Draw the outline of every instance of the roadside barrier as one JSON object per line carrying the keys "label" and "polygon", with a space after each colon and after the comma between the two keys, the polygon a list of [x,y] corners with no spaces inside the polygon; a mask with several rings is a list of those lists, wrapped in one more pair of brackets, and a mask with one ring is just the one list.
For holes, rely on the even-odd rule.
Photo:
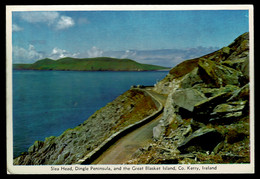
{"label": "roadside barrier", "polygon": [[79,160],[75,163],[73,164],[90,164],[96,159],[104,152],[113,144],[119,139],[127,134],[140,127],[149,122],[157,117],[162,113],[164,108],[161,102],[154,97],[151,93],[144,89],[136,89],[134,90],[139,90],[145,93],[151,97],[155,103],[158,108],[159,109],[152,114],[143,119],[124,128],[113,134],[108,138],[105,140],[97,147],[89,153],[83,158]]}

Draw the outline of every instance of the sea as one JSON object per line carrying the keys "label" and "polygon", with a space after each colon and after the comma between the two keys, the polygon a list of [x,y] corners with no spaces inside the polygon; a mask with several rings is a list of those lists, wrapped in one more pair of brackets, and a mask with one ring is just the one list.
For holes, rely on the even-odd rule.
{"label": "sea", "polygon": [[133,85],[144,85],[151,86],[165,77],[168,73],[168,71],[127,72],[97,71],[88,72],[86,71],[47,71],[25,70],[13,70],[13,143],[13,156],[14,158],[18,156],[23,152],[27,151],[30,146],[37,140],[44,141],[46,137],[53,136],[58,136],[63,133],[66,129],[75,127],[85,121],[96,111],[107,104],[126,91]]}

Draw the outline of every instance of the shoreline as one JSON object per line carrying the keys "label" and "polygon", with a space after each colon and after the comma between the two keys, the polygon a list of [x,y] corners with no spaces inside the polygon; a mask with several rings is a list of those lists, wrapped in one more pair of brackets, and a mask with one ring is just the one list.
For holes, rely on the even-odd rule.
{"label": "shoreline", "polygon": [[[23,152],[17,157],[13,159],[14,165],[45,165],[51,164],[55,165],[60,164],[70,164],[78,162],[84,156],[88,155],[88,153],[96,153],[96,146],[105,145],[107,140],[109,141],[120,133],[131,130],[145,121],[142,119],[146,119],[158,111],[161,103],[156,104],[152,96],[147,96],[143,90],[139,89],[130,89],[125,92],[112,101],[108,103],[103,107],[92,114],[89,118],[79,125],[74,128],[69,128],[63,132],[59,137],[52,136],[46,137],[44,141],[35,141],[33,145],[28,148],[28,151]],[[130,116],[128,121],[124,121],[124,117]],[[143,106],[144,105],[146,109],[139,110],[139,107]],[[84,155],[78,159],[77,155]],[[46,163],[44,158],[50,158],[52,159],[47,159]],[[107,116],[104,121],[103,116]],[[133,105],[132,109],[128,108]],[[139,118],[144,115],[144,118]],[[75,148],[75,142],[77,143]]]}
{"label": "shoreline", "polygon": [[[50,101],[54,102],[55,99],[62,101],[60,93],[68,94],[72,99],[64,99],[65,103],[57,102],[57,105],[44,105],[44,109],[39,111],[35,110],[31,111],[35,114],[39,114],[32,116],[34,120],[32,125],[37,127],[37,129],[31,129],[35,137],[30,137],[31,134],[23,134],[32,140],[21,140],[17,133],[14,137],[14,142],[15,146],[14,153],[14,157],[18,157],[23,152],[27,150],[36,140],[40,140],[44,141],[44,138],[50,136],[58,136],[62,134],[62,132],[69,128],[73,128],[85,121],[89,117],[98,110],[131,88],[132,84],[142,84],[149,85],[155,83],[156,79],[161,79],[165,76],[167,72],[141,72],[143,73],[129,72],[121,73],[105,72],[101,73],[97,72],[58,72],[49,72],[45,71],[43,72],[39,71],[37,72],[29,70],[22,71],[18,70],[13,70],[13,76],[14,84],[21,84],[21,79],[26,78],[26,83],[35,79],[40,79],[42,84],[40,86],[44,85],[51,76],[55,82],[55,79],[61,79],[61,81],[55,84],[53,88],[58,94],[53,93],[54,96],[42,95],[47,97],[46,99],[55,97],[56,98]],[[51,129],[45,132],[41,132],[40,126],[36,122],[38,118],[43,120],[46,119],[52,115],[57,115],[57,121],[62,120],[58,113],[52,112],[55,106],[67,109],[67,111],[60,111],[60,113],[64,113],[65,118],[67,116],[74,116],[73,111],[79,113],[75,116],[81,117],[73,119],[71,117],[67,120],[74,124],[69,126],[69,122],[64,123],[59,126],[51,126]],[[70,89],[66,87],[63,91],[59,92],[59,86],[66,82],[65,86],[73,84],[78,87],[71,86],[72,89],[88,91],[86,94],[82,92],[81,98],[73,92],[67,91]],[[23,124],[17,122],[20,118],[23,119],[21,115],[16,115],[14,119],[15,124],[14,128],[15,132],[18,126]],[[102,80],[89,88],[89,82],[96,80],[100,80],[101,78],[109,81],[103,83]],[[23,104],[14,99],[14,110]],[[33,88],[40,92],[44,90],[49,87],[39,88],[36,86]],[[88,102],[82,98],[82,97],[87,99],[88,101],[94,99],[94,96],[97,100],[102,98],[102,101],[98,100],[99,101]],[[73,81],[74,77],[80,77],[81,81],[74,82]],[[38,108],[42,107],[36,100],[32,99]],[[80,108],[87,108],[83,112],[81,109],[77,110],[82,104],[86,104]],[[31,108],[26,107],[18,109],[24,109],[29,112]],[[16,88],[14,88],[15,96],[19,96]],[[102,97],[106,92],[106,91],[111,95],[104,97]],[[53,130],[55,128],[59,129],[62,128],[58,133]],[[47,111],[46,118],[44,113],[40,111]],[[94,106],[98,106],[95,110],[91,110]],[[42,74],[44,78],[40,78],[39,74]],[[34,78],[27,78],[27,74]],[[125,82],[122,80],[128,79],[128,76],[130,79]],[[68,80],[62,83],[63,78]],[[58,125],[58,122],[53,122],[53,124]],[[80,82],[85,80],[85,84]],[[78,106],[75,106],[75,102],[77,102]],[[89,93],[93,90],[93,94]],[[19,87],[17,85],[12,87]],[[21,129],[27,128],[25,126]],[[44,99],[40,100],[44,102]],[[73,121],[76,121],[75,125]],[[142,82],[149,81],[146,83]],[[22,133],[22,131],[18,133]],[[67,108],[72,107],[74,108]]]}

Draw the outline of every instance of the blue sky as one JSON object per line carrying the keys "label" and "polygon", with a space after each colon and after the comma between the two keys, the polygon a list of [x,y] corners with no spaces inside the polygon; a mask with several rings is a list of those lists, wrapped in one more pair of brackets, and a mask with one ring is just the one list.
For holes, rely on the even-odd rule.
{"label": "blue sky", "polygon": [[[189,49],[196,49],[201,50],[201,53],[209,53],[210,50],[215,50],[229,44],[238,36],[245,32],[249,31],[248,18],[248,10],[187,10],[185,11],[47,11],[13,12],[12,17],[12,23],[13,63],[31,63],[39,59],[46,57],[56,59],[67,56],[79,57],[81,58],[86,57],[104,56],[109,54],[114,57],[125,57],[129,54],[138,61],[145,62],[145,58],[137,57],[136,52],[149,51],[153,52],[164,49],[176,49],[189,51]],[[161,58],[159,60],[147,58],[147,63],[173,65],[173,61],[169,63],[170,57],[168,54],[168,58]],[[118,56],[119,52],[124,52],[124,55]],[[160,57],[164,57],[162,53]],[[179,61],[184,60],[180,58]]]}

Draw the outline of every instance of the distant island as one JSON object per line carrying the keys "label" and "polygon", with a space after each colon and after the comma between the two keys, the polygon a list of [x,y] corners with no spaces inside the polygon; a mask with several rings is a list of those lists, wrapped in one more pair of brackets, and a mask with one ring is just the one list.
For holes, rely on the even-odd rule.
{"label": "distant island", "polygon": [[130,59],[120,59],[107,57],[85,58],[76,58],[67,57],[56,60],[55,60],[47,58],[39,60],[32,64],[13,64],[13,69],[18,70],[47,70],[70,71],[147,71],[166,70],[170,68],[155,65],[143,64],[142,64]]}

